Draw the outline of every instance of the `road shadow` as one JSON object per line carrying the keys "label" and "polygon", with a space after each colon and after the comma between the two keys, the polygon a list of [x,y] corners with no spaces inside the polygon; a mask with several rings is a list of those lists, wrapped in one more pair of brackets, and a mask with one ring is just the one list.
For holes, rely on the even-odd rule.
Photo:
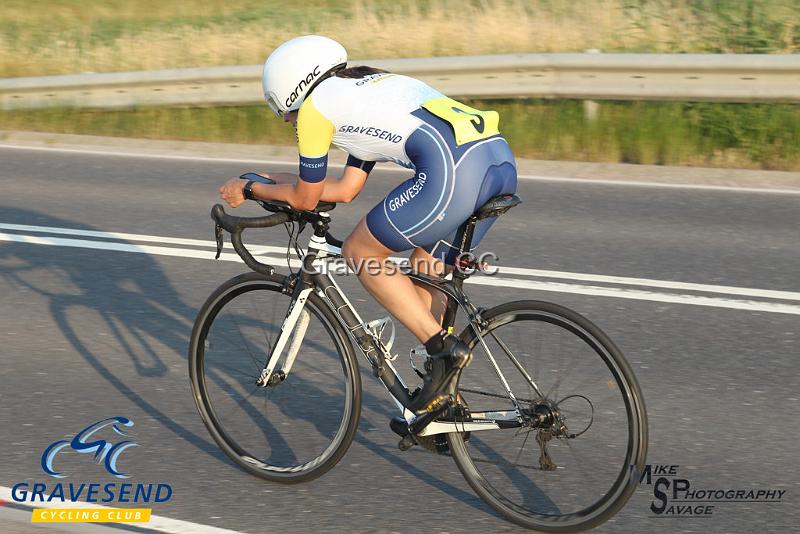
{"label": "road shadow", "polygon": [[[23,288],[46,299],[53,321],[72,349],[105,381],[144,413],[197,450],[231,466],[235,465],[208,436],[194,432],[150,396],[128,377],[132,368],[137,377],[158,379],[170,375],[168,351],[174,352],[185,365],[191,328],[198,310],[184,301],[167,275],[151,255],[142,253],[95,252],[86,248],[68,248],[72,253],[64,253],[46,245],[25,245],[0,241],[0,277],[12,287]],[[486,513],[494,514],[477,496],[454,486],[413,464],[413,458],[397,450],[390,450],[360,431],[354,440],[377,456],[433,488]],[[74,221],[27,209],[2,207],[2,222],[91,231],[103,230]],[[365,388],[362,393],[363,409],[371,420],[386,421],[385,432],[389,433],[388,420],[396,414],[390,398],[373,395]],[[257,406],[245,399],[238,402],[251,421],[271,440],[279,439]],[[187,367],[183,365],[175,374],[176,393],[189,395]],[[50,239],[108,241],[98,237],[35,233]],[[231,375],[211,376],[221,390],[230,390]],[[312,411],[302,416],[308,422],[321,428],[326,424]],[[308,384],[308,392],[312,397],[324,398],[327,393]],[[104,344],[96,337],[103,331],[111,338]],[[114,238],[113,242],[136,247],[135,243]],[[372,380],[371,372],[361,372],[362,381]],[[7,230],[12,234],[32,235],[31,232]],[[93,321],[90,333],[86,326],[87,318]],[[220,273],[219,284],[228,278]],[[243,324],[253,319],[242,316]],[[451,458],[443,457],[441,461],[450,462]]]}
{"label": "road shadow", "polygon": [[[190,430],[122,378],[122,373],[114,368],[116,355],[104,354],[99,348],[98,335],[109,332],[139,376],[156,378],[168,375],[169,369],[160,352],[165,347],[179,355],[185,360],[189,334],[196,310],[184,302],[158,264],[148,254],[101,252],[103,259],[96,259],[86,248],[70,248],[76,253],[47,253],[55,247],[36,245],[34,258],[26,254],[29,246],[0,241],[0,276],[13,287],[24,288],[47,299],[53,320],[71,346],[101,377],[146,414],[161,423],[174,434],[201,451],[218,459],[225,459],[224,455],[209,439]],[[52,217],[44,213],[23,209],[2,207],[3,222],[23,223],[32,222],[39,226],[77,229],[91,231],[101,230],[75,221]],[[87,314],[93,320],[93,336],[88,336],[74,322],[78,314]],[[47,238],[103,240],[90,237],[37,234]],[[181,375],[182,386],[188,382],[186,375]],[[114,255],[108,263],[104,258],[110,254]]]}

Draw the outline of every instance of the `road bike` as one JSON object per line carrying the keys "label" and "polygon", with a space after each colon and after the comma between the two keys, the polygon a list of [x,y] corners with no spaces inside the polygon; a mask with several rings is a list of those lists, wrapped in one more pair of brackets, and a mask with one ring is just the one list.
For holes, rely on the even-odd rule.
{"label": "road bike", "polygon": [[[489,217],[498,217],[521,202],[515,195],[503,195],[490,199],[459,228],[456,241],[461,253],[455,269],[445,277],[411,271],[407,273],[415,283],[445,293],[447,304],[442,326],[446,331],[456,331],[473,352],[472,360],[449,390],[450,401],[419,416],[406,409],[413,395],[395,367],[394,327],[390,318],[365,322],[335,280],[338,270],[330,267],[332,259],[341,258],[341,243],[330,234],[332,203],[320,203],[314,211],[298,211],[281,202],[256,201],[272,214],[260,217],[238,217],[227,214],[219,203],[212,208],[218,257],[226,230],[237,253],[252,271],[230,279],[211,294],[198,313],[190,340],[189,367],[194,400],[208,431],[224,453],[247,472],[274,482],[295,483],[315,479],[331,469],[345,454],[357,431],[363,395],[357,355],[362,354],[401,412],[389,425],[400,437],[401,451],[416,445],[452,458],[473,490],[500,515],[518,525],[547,532],[575,532],[601,524],[621,509],[633,493],[645,463],[647,447],[647,418],[642,394],[629,364],[609,337],[586,318],[558,304],[522,299],[486,309],[475,305],[464,292],[464,281],[486,267],[469,254],[476,222]],[[301,268],[284,276],[257,259],[258,249],[243,245],[244,229],[273,227],[284,224],[289,234],[287,257],[293,247]],[[422,377],[418,364],[425,362],[424,346],[410,349],[411,367]],[[314,230],[304,251],[298,244],[298,235],[308,226]]]}

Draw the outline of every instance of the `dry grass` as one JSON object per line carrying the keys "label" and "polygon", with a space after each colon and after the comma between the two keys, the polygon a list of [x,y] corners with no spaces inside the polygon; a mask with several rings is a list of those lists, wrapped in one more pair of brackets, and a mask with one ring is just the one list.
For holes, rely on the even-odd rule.
{"label": "dry grass", "polygon": [[721,3],[704,0],[574,0],[567,2],[548,0],[380,0],[372,1],[320,0],[303,2],[239,0],[188,1],[180,0],[4,0],[0,16],[0,76],[13,76],[260,63],[271,49],[288,38],[305,33],[322,33],[342,41],[354,58],[403,57],[497,53],[582,51],[593,47],[608,51],[695,52],[765,51],[783,53],[797,52],[800,45],[800,17],[797,0],[770,0]]}

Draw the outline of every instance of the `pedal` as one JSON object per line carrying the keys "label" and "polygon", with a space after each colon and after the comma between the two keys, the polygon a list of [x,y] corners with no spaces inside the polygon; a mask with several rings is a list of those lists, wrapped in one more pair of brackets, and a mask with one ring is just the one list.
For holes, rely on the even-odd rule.
{"label": "pedal", "polygon": [[412,435],[409,434],[401,439],[398,444],[398,448],[402,451],[406,451],[413,447],[413,446],[417,444]]}
{"label": "pedal", "polygon": [[[440,416],[449,409],[451,403],[445,402],[435,410],[427,412],[415,418],[410,425],[402,416],[394,416],[390,421],[390,427],[393,432],[402,438],[398,443],[398,448],[402,451],[406,451],[416,445],[422,445],[427,449],[440,454],[447,453],[449,449],[446,439],[443,435],[428,436],[416,436],[415,434],[423,429],[431,422]],[[417,428],[416,432],[412,432],[412,428]]]}

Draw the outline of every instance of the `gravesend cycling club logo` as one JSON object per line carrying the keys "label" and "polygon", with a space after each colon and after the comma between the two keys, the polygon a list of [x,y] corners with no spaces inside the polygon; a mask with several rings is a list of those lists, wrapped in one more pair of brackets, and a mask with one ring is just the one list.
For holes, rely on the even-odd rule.
{"label": "gravesend cycling club logo", "polygon": [[[712,517],[722,507],[733,504],[740,505],[747,503],[780,503],[786,493],[786,489],[768,489],[748,487],[726,488],[693,485],[690,480],[679,475],[679,465],[649,464],[638,475],[640,485],[652,486],[654,498],[649,507],[654,517]],[[637,471],[635,466],[630,466],[635,475]]]}
{"label": "gravesend cycling club logo", "polygon": [[117,469],[117,461],[122,452],[128,448],[138,446],[132,440],[125,440],[113,444],[103,439],[94,439],[93,435],[104,428],[108,427],[121,436],[127,435],[120,427],[131,427],[135,424],[131,420],[124,417],[113,417],[92,424],[77,433],[71,441],[65,440],[56,441],[46,448],[41,457],[41,465],[45,473],[57,478],[62,478],[66,476],[54,470],[53,464],[56,454],[66,447],[83,454],[94,453],[93,458],[99,462],[103,462],[107,471],[118,478],[129,478]]}
{"label": "gravesend cycling club logo", "polygon": [[[12,487],[12,499],[18,503],[35,506],[39,503],[46,508],[34,508],[32,516],[32,522],[149,522],[151,508],[110,508],[105,506],[121,504],[134,504],[163,503],[172,499],[173,491],[169,484],[158,482],[103,482],[82,480],[77,481],[49,483],[43,482],[19,482]],[[70,476],[67,470],[58,466],[70,464],[75,468],[77,459],[83,457],[100,467],[100,474],[106,472],[118,479],[127,479],[131,477],[122,466],[130,463],[129,457],[136,457],[128,452],[139,447],[130,434],[134,422],[127,417],[115,416],[92,423],[76,433],[69,439],[56,440],[45,447],[39,459],[42,471],[54,479],[64,479]],[[102,505],[91,508],[53,508],[60,504],[68,505],[75,503],[94,503]],[[67,456],[75,456],[71,461]]]}

